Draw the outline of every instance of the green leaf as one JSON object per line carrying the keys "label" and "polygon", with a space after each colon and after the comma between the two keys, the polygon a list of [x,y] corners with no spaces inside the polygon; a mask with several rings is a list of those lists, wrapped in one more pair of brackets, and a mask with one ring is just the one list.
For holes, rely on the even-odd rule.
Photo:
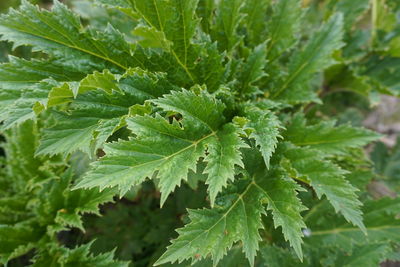
{"label": "green leaf", "polygon": [[55,263],[60,266],[71,267],[77,266],[82,267],[96,266],[103,267],[113,266],[118,267],[128,267],[129,263],[130,262],[126,262],[114,260],[114,256],[115,250],[97,255],[94,255],[89,251],[93,244],[91,241],[90,243],[82,245],[78,247],[71,249],[64,247],[54,247],[48,246],[45,252],[43,252],[37,257],[36,257],[32,266],[35,267],[44,267],[54,265]]}
{"label": "green leaf", "polygon": [[93,137],[93,134],[97,127],[98,118],[93,117],[73,116],[68,116],[61,113],[56,113],[55,117],[58,122],[56,126],[46,130],[37,151],[37,155],[55,155],[60,153],[69,154],[77,150],[80,150],[91,155],[91,141]]}
{"label": "green leaf", "polygon": [[339,12],[343,13],[344,21],[344,26],[347,31],[350,31],[351,29],[357,21],[361,19],[364,12],[365,13],[368,9],[370,4],[370,0],[357,0],[353,1],[338,1],[336,5],[336,10]]}
{"label": "green leaf", "polygon": [[[187,180],[187,175],[189,170],[195,171],[198,159],[205,156],[206,147],[209,147],[208,165],[206,170],[209,174],[207,181],[210,185],[209,189],[212,201],[228,180],[233,180],[234,164],[241,165],[239,149],[245,145],[238,137],[235,128],[229,125],[222,127],[224,120],[222,113],[224,109],[223,104],[204,92],[197,95],[189,91],[184,90],[180,92],[173,91],[170,95],[151,101],[166,111],[179,112],[183,117],[181,126],[175,119],[171,124],[159,115],[155,117],[145,116],[137,116],[127,119],[128,127],[136,136],[130,140],[110,144],[105,147],[106,156],[94,164],[94,169],[76,186],[87,188],[99,186],[101,188],[118,186],[122,195],[126,193],[132,186],[142,183],[147,177],[151,178],[156,171],[161,193],[161,205],[165,202],[167,197],[182,180]],[[216,180],[216,175],[222,175],[226,176],[220,181]],[[216,166],[215,164],[224,164],[224,168]]]}
{"label": "green leaf", "polygon": [[23,255],[28,252],[32,249],[34,244],[39,238],[42,233],[36,230],[34,226],[26,225],[4,225],[0,224],[0,237],[1,235],[0,244],[0,263],[6,264],[10,260],[19,256]]}
{"label": "green leaf", "polygon": [[[264,245],[260,250],[260,256],[261,254],[263,264],[265,264],[270,267],[292,266],[307,266],[306,263],[301,264],[297,258],[288,250],[277,246],[269,245]],[[308,258],[303,259],[306,261],[307,259]]]}
{"label": "green leaf", "polygon": [[246,0],[243,7],[243,11],[246,15],[243,20],[245,25],[246,25],[247,35],[248,42],[253,45],[256,46],[264,42],[266,38],[265,36],[265,32],[267,17],[267,11],[270,1],[268,0]]}
{"label": "green leaf", "polygon": [[221,115],[225,107],[223,103],[208,95],[207,93],[201,92],[200,95],[196,95],[192,92],[185,90],[179,92],[173,91],[170,95],[166,95],[162,98],[150,101],[165,110],[177,112],[183,115],[186,119],[182,123],[201,129],[199,128],[212,132],[218,129],[225,122],[225,118]]}
{"label": "green leaf", "polygon": [[309,83],[314,74],[323,70],[335,63],[335,62],[332,58],[333,51],[340,49],[343,45],[342,40],[343,16],[339,13],[332,16],[326,23],[322,25],[318,32],[315,33],[306,45],[303,50],[295,54],[290,61],[288,68],[288,73],[275,90],[271,93],[272,98],[281,101],[292,103],[315,101],[317,100],[315,93],[309,89],[305,91],[305,88],[310,88]]}
{"label": "green leaf", "polygon": [[267,75],[264,71],[267,62],[266,57],[267,50],[265,42],[255,47],[247,59],[243,67],[243,70],[240,76],[241,86],[240,91],[244,94],[258,93],[259,89],[253,84]]}
{"label": "green leaf", "polygon": [[139,42],[140,45],[144,47],[159,48],[161,48],[167,51],[171,50],[172,42],[166,39],[163,32],[160,31],[156,29],[146,25],[139,25],[137,26],[136,26],[133,32],[135,35],[142,38]]}
{"label": "green leaf", "polygon": [[246,112],[246,118],[250,120],[248,122],[245,126],[245,129],[251,129],[250,138],[254,139],[262,154],[264,159],[265,164],[269,169],[270,163],[270,159],[278,143],[278,137],[280,137],[280,130],[282,126],[278,118],[271,112],[265,112],[258,109],[253,108],[249,108]]}
{"label": "green leaf", "polygon": [[[271,62],[275,60],[281,56],[285,52],[293,46],[297,40],[296,36],[299,30],[302,13],[301,2],[296,0],[281,0],[273,5],[273,14],[269,22],[267,27],[268,31],[269,42],[267,46],[268,52],[268,58]],[[264,29],[258,29],[260,30],[254,34],[258,34]]]}
{"label": "green leaf", "polygon": [[237,0],[221,0],[217,8],[216,21],[212,28],[211,35],[213,40],[217,41],[219,50],[222,52],[225,51],[229,52],[238,45],[238,44],[242,38],[237,32],[238,27],[242,20],[245,15],[241,13],[245,1]]}
{"label": "green leaf", "polygon": [[48,91],[51,89],[52,83],[48,81],[43,81],[49,78],[56,81],[64,81],[79,80],[83,78],[82,74],[62,65],[58,62],[53,60],[33,60],[29,61],[13,57],[10,57],[10,62],[1,64],[0,67],[0,120],[4,121],[3,128],[6,129],[30,119],[35,118],[35,113],[33,109],[36,103],[46,104]]}
{"label": "green leaf", "polygon": [[122,267],[128,267],[129,262],[125,262],[113,260],[115,251],[103,253],[104,254],[92,255],[90,252],[90,248],[93,243],[89,243],[89,244],[78,247],[68,251],[68,253],[63,257],[61,261],[65,267],[82,266],[94,266],[105,267],[109,266]]}
{"label": "green leaf", "polygon": [[363,245],[355,247],[353,253],[350,255],[339,255],[335,263],[338,266],[347,266],[345,267],[358,266],[373,267],[378,266],[386,259],[386,255],[390,252],[390,244],[381,244],[371,244]]}
{"label": "green leaf", "polygon": [[153,173],[158,170],[158,178],[160,181],[160,189],[162,193],[161,203],[164,203],[168,195],[186,176],[189,169],[195,170],[197,159],[204,155],[204,140],[212,136],[207,135],[197,140],[190,140],[185,131],[181,129],[177,123],[170,124],[161,117],[135,117],[127,120],[129,128],[140,137],[127,141],[121,141],[117,143],[107,144],[105,147],[106,156],[99,161],[94,163],[94,167],[77,186],[87,188],[99,186],[101,188],[118,186],[122,196],[134,185],[138,185],[148,177],[152,177]]}
{"label": "green leaf", "polygon": [[340,212],[346,219],[348,221],[359,227],[361,230],[365,232],[365,227],[362,221],[362,213],[360,209],[361,203],[358,199],[356,193],[357,189],[350,184],[345,178],[346,171],[342,169],[328,160],[324,160],[319,151],[307,148],[291,148],[284,152],[284,156],[289,159],[292,166],[297,172],[297,177],[305,177],[315,191],[318,197],[321,198],[324,194],[334,208],[336,212]]}
{"label": "green leaf", "polygon": [[55,232],[67,227],[76,227],[84,231],[83,224],[81,217],[84,213],[88,213],[100,215],[98,206],[107,202],[112,202],[115,192],[108,190],[101,192],[95,189],[87,190],[79,190],[71,191],[72,171],[70,169],[62,175],[59,180],[54,180],[50,183],[45,185],[39,196],[40,202],[35,209],[35,211],[39,218],[37,218],[43,222],[47,222],[47,231],[51,233]]}
{"label": "green leaf", "polygon": [[122,93],[122,91],[119,86],[119,82],[120,78],[129,76],[137,74],[138,75],[146,73],[138,68],[134,69],[129,69],[123,76],[117,75],[112,74],[109,70],[105,70],[101,73],[96,71],[93,73],[88,75],[79,82],[72,82],[62,83],[61,85],[53,87],[49,94],[48,102],[47,105],[48,107],[55,106],[60,104],[72,102],[74,97],[75,99],[79,93],[80,94],[90,91],[99,89],[109,94],[115,91]]}
{"label": "green leaf", "polygon": [[2,34],[2,40],[6,40],[14,42],[14,46],[28,45],[32,46],[35,51],[42,51],[54,56],[63,58],[63,63],[70,66],[74,66],[76,70],[87,72],[94,69],[102,70],[107,68],[117,70],[126,69],[130,66],[136,66],[136,60],[132,55],[132,51],[131,46],[124,40],[124,36],[110,25],[103,32],[85,31],[78,17],[59,2],[55,1],[51,11],[42,10],[26,1],[24,1],[18,10],[10,9],[9,13],[0,17],[0,34]]}
{"label": "green leaf", "polygon": [[305,118],[301,115],[296,115],[289,126],[287,126],[287,130],[283,133],[284,139],[298,146],[305,146],[322,151],[323,153],[334,154],[344,153],[349,148],[361,147],[381,137],[381,135],[373,131],[362,128],[351,127],[350,125],[343,125],[335,126],[335,121],[324,121],[317,124],[307,126]]}
{"label": "green leaf", "polygon": [[203,31],[208,34],[210,33],[210,29],[213,22],[215,5],[216,4],[214,0],[199,0],[198,5],[196,12],[197,16],[201,19],[201,26]]}
{"label": "green leaf", "polygon": [[12,104],[6,106],[0,119],[4,120],[2,127],[3,129],[7,129],[20,124],[30,119],[35,119],[36,115],[35,106],[38,107],[39,113],[43,108],[47,100],[47,95],[50,90],[52,85],[47,82],[40,82],[29,87],[21,94],[19,98],[15,100]]}
{"label": "green leaf", "polygon": [[197,6],[198,0],[185,0],[159,1],[134,0],[134,7],[136,11],[148,25],[152,27],[159,32],[155,37],[163,37],[168,41],[161,40],[158,42],[163,43],[173,42],[171,52],[179,65],[183,68],[190,79],[194,81],[194,75],[188,67],[192,64],[191,53],[192,53],[191,40],[195,33],[198,21],[195,17],[195,11]]}
{"label": "green leaf", "polygon": [[121,92],[121,89],[117,86],[116,81],[117,83],[117,78],[111,73],[107,70],[105,70],[101,73],[97,72],[96,71],[92,74],[89,75],[83,79],[80,83],[80,85],[78,93],[83,93],[91,90],[100,89],[104,90],[106,93],[111,94],[113,90]]}
{"label": "green leaf", "polygon": [[12,176],[13,185],[6,188],[7,194],[24,194],[26,190],[35,186],[35,179],[44,180],[55,175],[47,168],[41,168],[41,166],[46,165],[47,159],[39,157],[35,157],[35,150],[37,147],[39,140],[39,129],[35,122],[31,121],[26,121],[20,125],[11,128],[3,132],[7,142],[1,145],[7,156],[5,169],[7,170],[5,177],[8,181]]}
{"label": "green leaf", "polygon": [[114,8],[119,10],[127,15],[133,19],[136,20],[138,16],[135,13],[132,9],[131,2],[128,0],[95,0],[95,4],[99,4],[108,8]]}
{"label": "green leaf", "polygon": [[[251,265],[254,266],[254,258],[258,249],[258,243],[261,239],[258,230],[263,228],[261,221],[261,215],[266,214],[266,210],[272,211],[275,227],[281,226],[285,239],[290,241],[299,257],[302,257],[301,246],[302,228],[306,227],[299,213],[305,209],[296,196],[296,192],[299,188],[294,182],[283,177],[281,173],[276,171],[267,173],[259,173],[249,181],[240,181],[237,185],[240,189],[239,193],[226,195],[217,201],[218,207],[213,209],[189,210],[190,223],[183,228],[178,229],[179,237],[173,241],[166,251],[156,263],[156,265],[190,259],[196,261],[211,255],[215,267],[233,244],[239,241],[243,242],[243,250]],[[268,203],[267,209],[263,207],[264,202]]]}
{"label": "green leaf", "polygon": [[[367,236],[359,229],[346,222],[339,217],[332,214],[326,203],[322,203],[313,207],[305,216],[307,224],[310,228],[309,236],[304,240],[311,245],[320,245],[338,247],[348,252],[352,251],[354,245],[362,247],[374,244],[386,244],[394,242],[399,242],[400,238],[400,220],[396,217],[399,212],[399,199],[382,198],[378,200],[369,200],[365,202],[363,208],[364,220]],[[390,235],[390,240],[387,239]]]}
{"label": "green leaf", "polygon": [[0,64],[0,85],[3,90],[12,90],[19,91],[34,84],[49,78],[51,78],[57,81],[66,81],[79,80],[83,78],[85,75],[61,64],[61,62],[54,60],[41,60],[33,59],[29,61],[24,59],[11,56],[9,56],[9,62]]}
{"label": "green leaf", "polygon": [[238,130],[233,124],[226,124],[215,136],[207,145],[207,150],[208,154],[205,160],[207,163],[207,168],[203,171],[209,175],[205,183],[209,185],[209,190],[211,206],[214,206],[215,199],[217,195],[223,188],[227,186],[227,182],[229,181],[233,182],[235,173],[235,164],[243,168],[244,168],[239,151],[242,148],[247,146],[238,135]]}
{"label": "green leaf", "polygon": [[[123,126],[122,119],[129,114],[129,108],[137,104],[143,104],[146,100],[158,97],[174,88],[166,79],[165,75],[158,73],[154,74],[137,68],[130,69],[123,75],[119,77],[108,72],[90,74],[79,83],[69,83],[53,88],[49,95],[49,104],[53,105],[61,103],[71,102],[69,108],[72,112],[68,115],[63,113],[56,113],[57,123],[54,127],[45,130],[43,138],[37,152],[37,156],[46,154],[51,155],[62,153],[66,155],[78,150],[85,152],[92,156],[95,149],[103,146],[109,136]],[[73,95],[80,93],[75,99]]]}

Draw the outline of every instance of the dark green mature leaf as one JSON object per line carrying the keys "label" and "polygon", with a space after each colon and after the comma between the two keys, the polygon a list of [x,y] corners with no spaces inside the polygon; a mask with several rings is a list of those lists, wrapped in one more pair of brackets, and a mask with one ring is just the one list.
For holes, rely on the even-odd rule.
{"label": "dark green mature leaf", "polygon": [[284,152],[284,156],[290,160],[291,166],[295,169],[300,180],[304,176],[306,180],[313,188],[320,199],[324,194],[336,211],[341,213],[347,220],[357,226],[363,231],[365,232],[365,227],[362,221],[362,213],[359,207],[363,204],[358,199],[356,193],[357,189],[350,184],[345,178],[346,171],[342,169],[328,160],[324,160],[319,151],[306,148],[291,148]]}
{"label": "dark green mature leaf", "polygon": [[34,156],[35,150],[39,141],[39,127],[32,121],[27,121],[16,127],[13,127],[5,131],[4,135],[6,139],[6,143],[1,145],[7,156],[5,163],[6,163],[4,178],[9,180],[12,176],[12,187],[7,188],[8,190],[2,196],[11,196],[14,194],[18,194],[22,193],[29,188],[35,186],[34,182],[37,178],[40,182],[53,175],[50,169],[42,169],[41,166],[46,165],[48,160],[46,159]]}
{"label": "dark green mature leaf", "polygon": [[88,266],[86,267],[93,266],[101,266],[99,267],[105,266],[126,267],[130,264],[127,262],[117,261],[113,260],[114,256],[114,251],[101,254],[95,256],[90,254],[90,248],[91,244],[87,244],[89,245],[84,245],[76,248],[72,250],[68,251],[67,255],[61,260],[64,264],[64,266],[70,267],[77,266],[83,266],[81,267]]}
{"label": "dark green mature leaf", "polygon": [[[5,178],[13,181],[13,186],[9,187],[7,192],[0,192],[0,202],[13,210],[0,208],[0,262],[5,264],[10,260],[20,256],[34,249],[40,251],[43,245],[51,239],[57,231],[65,230],[71,227],[77,227],[83,230],[83,226],[81,216],[85,213],[99,214],[98,205],[112,201],[115,193],[109,190],[100,193],[97,189],[71,191],[72,173],[72,168],[64,173],[63,162],[57,162],[57,158],[50,159],[39,157],[34,158],[34,151],[38,144],[38,127],[33,121],[28,121],[5,132],[7,143],[4,147],[8,163],[6,167]],[[9,214],[7,221],[2,219]],[[60,178],[57,173],[61,173]]]}
{"label": "dark green mature leaf", "polygon": [[[172,42],[171,52],[177,63],[183,68],[190,79],[194,81],[194,76],[189,66],[193,64],[193,48],[191,42],[192,37],[194,36],[198,21],[194,16],[198,0],[193,0],[185,1],[181,0],[165,1],[157,1],[135,0],[133,4],[135,9],[141,16],[148,25],[154,28],[154,31],[160,32],[156,34],[159,38],[164,37],[167,41]],[[158,40],[162,43],[166,43],[166,41]]]}
{"label": "dark green mature leaf", "polygon": [[45,185],[39,197],[40,203],[35,209],[39,222],[44,224],[48,222],[47,230],[50,234],[54,231],[59,231],[67,227],[76,227],[84,231],[83,224],[81,217],[83,213],[90,213],[100,215],[98,207],[101,204],[111,202],[115,193],[111,190],[100,192],[96,189],[88,190],[79,190],[71,191],[72,172],[70,171],[62,175],[59,180],[56,180],[52,183]]}
{"label": "dark green mature leaf", "polygon": [[345,254],[343,255],[339,255],[335,263],[338,266],[344,266],[348,267],[355,266],[359,266],[372,267],[379,266],[382,261],[384,261],[387,255],[391,250],[389,244],[378,244],[380,243],[375,244],[371,244],[358,246],[354,248],[354,252],[349,256]]}
{"label": "dark green mature leaf", "polygon": [[123,0],[122,3],[115,3],[115,5],[123,9],[127,6],[131,6],[138,16],[142,18],[144,24],[139,24],[133,32],[142,39],[138,42],[146,47],[154,47],[163,49],[164,53],[160,54],[151,50],[145,51],[139,48],[135,50],[135,58],[141,63],[140,67],[155,71],[168,72],[169,79],[181,86],[188,87],[193,85],[193,83],[206,84],[210,90],[216,90],[220,83],[224,72],[222,64],[223,59],[217,48],[216,44],[212,44],[206,36],[202,36],[195,43],[193,39],[196,29],[199,24],[199,20],[195,16],[195,11],[197,6],[198,0],[183,1],[179,0],[169,1],[148,1],[140,0],[131,2]]}
{"label": "dark green mature leaf", "polygon": [[387,179],[386,182],[391,185],[393,191],[396,191],[399,185],[400,177],[400,163],[399,165],[400,159],[400,138],[397,138],[397,142],[395,146],[391,149],[381,142],[377,142],[371,154],[371,159],[374,163],[375,171],[378,174],[383,176]]}
{"label": "dark green mature leaf", "polygon": [[248,0],[244,2],[243,11],[246,15],[243,20],[246,26],[248,42],[252,45],[255,46],[265,42],[265,31],[267,16],[267,10],[271,0]]}
{"label": "dark green mature leaf", "polygon": [[60,64],[60,62],[54,61],[35,60],[29,61],[13,57],[10,57],[10,62],[1,64],[0,67],[0,120],[4,121],[3,128],[9,128],[24,121],[35,117],[34,108],[36,103],[46,104],[47,100],[47,95],[52,86],[50,82],[43,81],[50,78],[56,81],[66,81],[79,80],[83,78],[82,74]]}
{"label": "dark green mature leaf", "polygon": [[[332,58],[333,51],[340,49],[343,45],[342,40],[343,17],[339,13],[332,16],[325,24],[321,26],[320,30],[313,35],[311,39],[306,45],[303,50],[295,55],[291,60],[289,64],[288,74],[279,85],[272,93],[272,99],[292,103],[300,103],[318,100],[315,94],[311,89],[309,83],[314,74],[323,70],[335,63],[335,62]],[[304,88],[310,88],[307,90]]]}
{"label": "dark green mature leaf", "polygon": [[130,262],[126,262],[114,260],[114,255],[115,251],[108,252],[96,255],[93,255],[90,251],[93,242],[71,249],[66,248],[62,247],[58,248],[47,248],[48,251],[44,252],[41,256],[36,259],[35,260],[32,266],[35,267],[43,267],[50,266],[55,263],[61,266],[70,267],[88,267],[92,266],[107,267],[111,266],[122,267],[128,267],[129,263]]}
{"label": "dark green mature leaf", "polygon": [[78,187],[90,188],[98,186],[102,189],[106,187],[118,186],[122,196],[133,186],[141,183],[148,177],[152,177],[157,170],[157,177],[162,195],[161,204],[165,202],[167,197],[182,180],[187,180],[188,170],[195,170],[198,159],[205,156],[205,148],[209,147],[208,163],[206,171],[208,175],[207,181],[210,185],[211,202],[213,203],[216,195],[229,180],[233,180],[234,168],[235,164],[241,165],[239,149],[245,145],[238,137],[237,129],[232,125],[226,125],[220,129],[224,121],[223,115],[224,105],[206,93],[202,92],[198,95],[185,90],[181,92],[175,91],[171,94],[151,101],[166,111],[174,111],[183,115],[182,126],[175,120],[171,124],[162,117],[138,116],[127,119],[129,129],[136,134],[136,138],[107,145],[105,149],[106,156],[94,164],[95,168],[79,183]]}
{"label": "dark green mature leaf", "polygon": [[361,19],[362,18],[362,14],[366,12],[367,11],[369,7],[370,1],[366,0],[356,0],[354,1],[338,1],[336,5],[336,7],[337,11],[343,13],[344,19],[344,26],[346,30],[351,30],[352,27],[354,27],[354,23]]}
{"label": "dark green mature leaf", "polygon": [[[174,240],[156,264],[162,264],[168,262],[182,261],[186,259],[191,259],[195,261],[210,255],[215,265],[219,262],[233,244],[239,241],[243,242],[243,250],[252,266],[254,263],[254,258],[258,249],[258,243],[261,239],[258,231],[263,228],[261,221],[261,214],[267,215],[266,211],[270,210],[274,219],[274,224],[276,228],[280,226],[285,238],[294,248],[299,257],[302,258],[301,245],[302,229],[306,227],[299,213],[305,209],[296,196],[296,192],[299,188],[294,182],[284,177],[277,171],[266,173],[259,173],[246,183],[239,182],[240,193],[226,195],[217,201],[218,207],[213,209],[189,210],[189,217],[191,222],[183,228],[178,229],[179,237]],[[266,201],[267,208],[262,207]]]}
{"label": "dark green mature leaf", "polygon": [[49,82],[41,82],[36,84],[35,84],[23,91],[20,96],[11,103],[5,106],[3,113],[0,118],[3,119],[3,129],[7,129],[11,127],[22,123],[27,120],[36,118],[36,113],[40,113],[47,101],[47,95],[50,90],[52,86]]}
{"label": "dark green mature leaf", "polygon": [[[91,155],[95,149],[103,146],[109,136],[110,136],[123,125],[122,119],[129,114],[129,107],[139,104],[143,104],[146,100],[158,97],[174,88],[166,79],[164,74],[155,74],[137,68],[130,69],[123,75],[119,77],[108,72],[90,74],[79,83],[65,84],[53,88],[49,96],[49,105],[55,105],[61,103],[71,102],[70,108],[73,112],[69,115],[63,114],[56,114],[57,124],[50,129],[46,129],[37,152],[38,155],[48,154],[52,155],[60,153],[69,154],[77,150],[81,150]],[[74,100],[74,95],[79,94]]]}
{"label": "dark green mature leaf", "polygon": [[0,234],[2,238],[0,240],[0,263],[5,264],[11,259],[15,258],[19,256],[23,255],[31,250],[34,246],[34,242],[40,238],[40,232],[36,231],[34,226],[29,225],[6,225],[0,224]]}
{"label": "dark green mature leaf", "polygon": [[213,22],[214,15],[214,11],[216,4],[214,0],[199,0],[198,2],[198,6],[196,12],[197,16],[201,19],[201,24],[202,30],[206,33],[210,33],[210,28]]}
{"label": "dark green mature leaf", "polygon": [[243,70],[241,74],[240,81],[242,82],[240,90],[241,93],[245,94],[258,93],[258,88],[254,86],[254,83],[263,78],[266,74],[264,71],[267,62],[266,59],[266,55],[267,51],[265,42],[255,47],[247,59],[243,67]]}
{"label": "dark green mature leaf", "polygon": [[321,215],[330,213],[330,210],[326,208],[326,205],[317,205],[309,211],[309,215],[305,216],[307,223],[311,230],[310,234],[305,241],[311,244],[321,244],[319,245],[338,247],[348,252],[350,252],[355,244],[362,247],[369,244],[387,244],[391,242],[398,242],[400,238],[400,222],[397,217],[399,210],[399,199],[382,198],[378,200],[367,200],[363,208],[365,226],[367,235],[358,228],[354,227],[343,220],[336,216],[326,217]]}
{"label": "dark green mature leaf", "polygon": [[231,182],[234,180],[235,172],[235,164],[243,168],[244,168],[239,151],[242,148],[247,146],[238,135],[238,131],[235,126],[231,124],[226,124],[215,136],[216,138],[210,140],[210,141],[207,145],[207,150],[208,154],[205,159],[207,166],[203,172],[209,174],[206,182],[209,186],[210,197],[211,205],[214,206],[214,201],[217,195],[223,188],[227,186],[227,182]]}
{"label": "dark green mature leaf", "polygon": [[296,115],[291,122],[287,129],[283,134],[284,138],[289,141],[298,146],[305,146],[319,150],[322,152],[330,154],[336,154],[345,152],[347,148],[361,147],[381,137],[381,135],[373,131],[362,128],[351,127],[350,125],[345,125],[335,126],[336,122],[334,121],[324,121],[314,125],[306,126],[306,121],[302,115]]}
{"label": "dark green mature leaf", "polygon": [[297,40],[296,35],[300,27],[300,21],[302,14],[301,2],[296,0],[282,0],[273,5],[273,9],[274,8],[272,17],[268,24],[268,33],[269,41],[267,46],[268,52],[268,60],[273,61],[280,57],[282,53],[289,49],[294,45]]}
{"label": "dark green mature leaf", "polygon": [[218,47],[220,51],[225,51],[229,52],[240,42],[241,38],[237,31],[238,27],[244,16],[245,15],[241,13],[244,1],[238,0],[221,0],[218,5],[216,17],[216,23],[212,29],[211,34],[212,38],[218,42]]}
{"label": "dark green mature leaf", "polygon": [[81,29],[83,28],[78,17],[59,2],[55,1],[52,11],[40,10],[35,6],[24,0],[23,3],[18,10],[11,9],[9,13],[0,17],[0,33],[2,36],[2,40],[12,41],[15,46],[28,45],[32,46],[35,51],[42,51],[56,57],[62,57],[64,64],[72,66],[77,70],[85,72],[95,69],[100,70],[107,68],[117,70],[126,69],[130,66],[136,66],[137,62],[132,53],[132,47],[124,40],[124,36],[110,25],[104,32],[95,32]]}

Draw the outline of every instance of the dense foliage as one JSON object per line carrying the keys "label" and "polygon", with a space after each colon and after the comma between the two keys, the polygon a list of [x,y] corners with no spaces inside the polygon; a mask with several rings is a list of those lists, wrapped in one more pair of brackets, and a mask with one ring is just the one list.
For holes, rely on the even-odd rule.
{"label": "dense foliage", "polygon": [[[400,259],[400,198],[372,195],[369,184],[377,182],[396,191],[399,186],[399,146],[391,149],[378,142],[369,159],[363,147],[382,137],[376,132],[357,126],[370,107],[377,104],[382,94],[398,96],[400,91],[400,6],[396,0],[332,0],[328,1],[272,0],[82,0],[67,2],[71,7],[56,1],[41,8],[27,1],[0,17],[0,33],[5,53],[11,53],[0,66],[0,115],[4,154],[0,171],[0,264],[43,266],[190,266],[375,266],[387,259]],[[8,51],[11,43],[15,52]]]}

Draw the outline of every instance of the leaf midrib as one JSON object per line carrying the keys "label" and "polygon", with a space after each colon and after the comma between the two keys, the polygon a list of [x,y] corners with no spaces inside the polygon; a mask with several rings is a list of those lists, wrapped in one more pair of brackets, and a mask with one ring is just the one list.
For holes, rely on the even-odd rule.
{"label": "leaf midrib", "polygon": [[[357,231],[362,233],[362,231],[358,228],[333,228],[335,229],[328,230],[324,230],[311,232],[311,237],[315,235],[323,235],[336,234],[346,232],[352,232]],[[371,227],[366,227],[367,231],[376,231],[390,229],[400,229],[400,225],[385,225],[387,226]]]}
{"label": "leaf midrib", "polygon": [[[192,141],[192,144],[191,144],[180,150],[174,153],[167,156],[162,157],[158,159],[142,163],[137,165],[131,166],[126,166],[129,167],[131,169],[133,169],[145,166],[150,164],[154,164],[156,162],[160,161],[167,160],[193,147],[195,147],[200,143],[208,138],[212,137],[212,136],[216,135],[216,132],[212,132],[212,133],[205,136],[195,141]],[[114,165],[117,166],[121,166],[119,165]],[[112,165],[107,165],[110,166]]]}
{"label": "leaf midrib", "polygon": [[[171,49],[171,53],[174,57],[179,65],[183,68],[186,73],[191,80],[193,83],[194,81],[194,79],[185,62],[185,64],[181,61],[173,49]],[[160,27],[161,32],[164,33],[164,37],[165,36],[165,32],[163,26],[161,22],[160,16],[157,3],[155,0],[153,0],[153,5],[154,3],[156,13],[157,15],[158,23]],[[147,16],[142,15],[142,18],[152,27],[156,29],[158,28],[150,22],[146,17]],[[184,39],[185,46],[185,50],[187,50],[186,46],[186,42]],[[187,53],[187,51],[184,52]]]}
{"label": "leaf midrib", "polygon": [[127,69],[129,68],[119,63],[108,57],[103,56],[92,52],[81,47],[77,46],[74,44],[67,44],[67,43],[56,40],[47,36],[41,35],[43,34],[34,33],[20,29],[17,30],[17,31],[30,35],[37,37],[53,42],[57,43],[57,44],[65,46],[82,52],[89,54],[93,56],[109,62],[125,70],[129,70]]}

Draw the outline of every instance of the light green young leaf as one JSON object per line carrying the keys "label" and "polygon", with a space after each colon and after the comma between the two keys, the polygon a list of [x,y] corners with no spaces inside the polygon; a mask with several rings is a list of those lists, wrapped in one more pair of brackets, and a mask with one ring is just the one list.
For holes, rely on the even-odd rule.
{"label": "light green young leaf", "polygon": [[[101,73],[96,71],[93,73],[88,75],[83,79],[79,82],[71,82],[63,83],[59,86],[53,87],[49,93],[47,104],[48,107],[55,106],[61,104],[70,102],[80,94],[90,91],[100,89],[109,94],[110,94],[114,91],[122,92],[117,83],[120,77],[111,73],[107,70],[105,70]],[[125,76],[128,73],[132,74],[136,72],[129,69]],[[141,71],[137,68],[138,72]]]}
{"label": "light green young leaf", "polygon": [[269,161],[278,143],[278,137],[280,137],[280,129],[283,128],[278,118],[270,111],[265,112],[258,109],[250,108],[246,112],[246,118],[249,119],[248,123],[244,127],[251,130],[250,138],[254,139],[262,154],[266,166],[268,169],[270,165]]}
{"label": "light green young leaf", "polygon": [[[165,75],[158,73],[154,74],[137,68],[130,69],[123,75],[119,77],[106,71],[102,73],[95,73],[87,76],[83,81],[78,84],[74,83],[63,84],[58,87],[54,87],[49,96],[49,105],[53,105],[61,103],[71,102],[69,108],[72,112],[68,115],[59,113],[57,116],[57,123],[54,127],[45,130],[37,154],[42,155],[47,154],[52,155],[60,153],[66,155],[78,150],[82,150],[92,156],[95,149],[103,146],[109,136],[122,126],[121,119],[129,114],[129,109],[133,106],[139,104],[143,104],[146,100],[159,97],[175,88],[166,79]],[[73,90],[80,93],[75,99]]]}
{"label": "light green young leaf", "polygon": [[202,92],[198,95],[196,95],[190,91],[184,90],[180,92],[174,91],[170,94],[160,98],[150,101],[153,103],[167,111],[172,111],[180,113],[185,118],[183,122],[188,126],[193,126],[197,129],[201,128],[205,131],[213,132],[219,129],[224,122],[225,119],[222,113],[225,108],[224,104],[209,95],[209,94]]}

